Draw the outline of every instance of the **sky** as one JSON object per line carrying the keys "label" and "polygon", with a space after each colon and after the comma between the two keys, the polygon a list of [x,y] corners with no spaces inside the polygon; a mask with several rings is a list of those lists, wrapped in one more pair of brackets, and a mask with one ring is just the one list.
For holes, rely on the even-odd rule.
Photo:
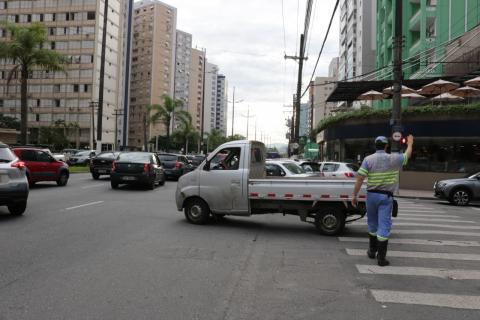
{"label": "sky", "polygon": [[[226,75],[229,87],[229,100],[231,100],[233,88],[235,86],[235,100],[245,100],[235,105],[235,114],[234,133],[246,136],[247,126],[247,114],[249,108],[249,138],[254,140],[255,126],[257,134],[256,140],[260,140],[261,135],[268,137],[263,142],[280,143],[288,143],[285,137],[287,130],[285,123],[287,117],[291,116],[291,107],[293,95],[296,91],[298,64],[292,60],[285,60],[283,55],[299,55],[299,34],[303,32],[307,0],[163,0],[163,2],[177,8],[177,29],[190,33],[193,37],[193,47],[206,49],[208,61],[219,66],[220,73]],[[306,52],[308,58],[304,66],[302,92],[310,79],[336,0],[314,0]],[[339,34],[338,8],[328,39],[314,76],[328,76],[328,66],[332,58],[338,56]],[[232,104],[228,105],[228,134],[231,134],[231,120]]]}

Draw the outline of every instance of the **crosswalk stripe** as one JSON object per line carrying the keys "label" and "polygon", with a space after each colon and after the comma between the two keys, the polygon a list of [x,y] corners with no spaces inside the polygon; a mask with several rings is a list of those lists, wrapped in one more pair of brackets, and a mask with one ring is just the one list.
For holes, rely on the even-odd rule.
{"label": "crosswalk stripe", "polygon": [[407,304],[424,305],[440,307],[446,307],[460,309],[465,309],[480,310],[480,296],[453,295],[449,294],[435,294],[429,293],[409,292],[385,290],[370,290],[371,293],[376,301],[383,303],[394,303]]}
{"label": "crosswalk stripe", "polygon": [[[451,253],[422,252],[406,251],[401,251],[389,250],[387,255],[391,257],[415,258],[428,259],[460,260],[473,261],[480,261],[480,255],[476,254]],[[346,251],[348,255],[357,256],[362,256],[366,255],[366,250],[362,249],[353,249],[347,248]]]}
{"label": "crosswalk stripe", "polygon": [[399,217],[396,218],[397,221],[418,221],[443,222],[458,223],[462,223],[475,224],[475,221],[465,220],[448,219],[438,218],[418,217],[405,217],[399,214]]}
{"label": "crosswalk stripe", "polygon": [[399,205],[399,209],[412,210],[435,210],[435,209],[431,207],[415,206],[403,206]]}
{"label": "crosswalk stripe", "polygon": [[425,235],[429,234],[442,235],[466,236],[471,237],[480,237],[480,233],[478,232],[463,232],[459,231],[437,230],[424,230],[420,229],[416,230],[410,229],[395,229],[395,227],[393,231],[392,229],[392,234],[414,234]]}
{"label": "crosswalk stripe", "polygon": [[380,267],[375,265],[357,265],[356,266],[359,273],[366,274],[398,275],[411,276],[424,276],[435,277],[444,279],[457,280],[480,280],[480,271],[478,270],[445,269],[438,268],[434,268],[395,266]]}
{"label": "crosswalk stripe", "polygon": [[[439,246],[447,246],[470,247],[480,247],[480,242],[476,241],[464,241],[442,240],[436,240],[414,239],[389,239],[389,243],[398,244],[426,245]],[[359,238],[361,237],[338,237],[338,240],[342,242],[367,242],[369,241],[367,237]]]}
{"label": "crosswalk stripe", "polygon": [[412,213],[426,213],[439,214],[443,214],[447,213],[445,211],[431,210],[409,210],[399,209],[399,212]]}
{"label": "crosswalk stripe", "polygon": [[401,213],[402,218],[403,217],[405,216],[410,217],[408,216],[415,217],[429,217],[436,218],[434,217],[443,218],[460,218],[460,216],[455,215],[451,215],[433,214],[428,214],[418,213],[420,214],[414,213]]}
{"label": "crosswalk stripe", "polygon": [[434,227],[447,228],[456,229],[475,230],[480,230],[480,226],[465,226],[449,225],[437,224],[417,223],[399,222],[394,224],[395,227],[400,226],[413,226],[417,227],[419,226]]}

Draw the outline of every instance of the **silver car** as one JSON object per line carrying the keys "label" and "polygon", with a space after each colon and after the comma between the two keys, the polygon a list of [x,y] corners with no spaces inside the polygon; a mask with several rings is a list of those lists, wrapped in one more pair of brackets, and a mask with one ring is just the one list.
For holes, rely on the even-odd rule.
{"label": "silver car", "polygon": [[443,180],[435,182],[434,189],[435,197],[442,199],[447,199],[449,202],[458,206],[463,206],[468,205],[469,202],[476,199],[480,199],[480,171],[464,178]]}
{"label": "silver car", "polygon": [[267,176],[295,177],[296,178],[308,178],[318,176],[312,173],[308,173],[294,161],[290,160],[267,160],[265,164],[266,172]]}
{"label": "silver car", "polygon": [[359,166],[353,163],[337,162],[326,161],[320,163],[321,167],[320,169],[322,176],[332,178],[340,178],[349,179],[347,178],[355,179],[359,168]]}
{"label": "silver car", "polygon": [[26,168],[24,163],[18,159],[8,146],[0,142],[0,206],[7,206],[9,211],[13,215],[22,215],[26,209],[29,191],[28,182],[26,176]]}

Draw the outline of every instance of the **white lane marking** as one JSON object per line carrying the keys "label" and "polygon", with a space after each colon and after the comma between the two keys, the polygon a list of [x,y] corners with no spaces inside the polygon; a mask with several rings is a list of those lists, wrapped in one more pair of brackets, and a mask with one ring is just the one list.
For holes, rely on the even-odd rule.
{"label": "white lane marking", "polygon": [[95,201],[97,202],[93,202],[80,205],[71,207],[65,208],[65,210],[71,210],[84,207],[98,204],[105,202],[103,201]]}
{"label": "white lane marking", "polygon": [[90,185],[82,187],[81,189],[86,189],[98,187],[104,187],[107,185],[101,184],[96,184],[94,185]]}
{"label": "white lane marking", "polygon": [[479,211],[480,211],[480,208],[472,207],[472,209]]}
{"label": "white lane marking", "polygon": [[445,228],[460,229],[479,230],[480,230],[480,226],[466,226],[446,225],[438,224],[416,223],[401,222],[397,223],[394,223],[394,226],[423,226],[438,227]]}
{"label": "white lane marking", "polygon": [[440,235],[448,235],[461,236],[476,237],[480,237],[480,233],[478,232],[462,232],[458,231],[438,230],[412,230],[408,229],[402,230],[398,229],[394,229],[391,234],[411,234],[426,235],[428,234],[433,235],[431,234]]}
{"label": "white lane marking", "polygon": [[440,307],[446,307],[460,309],[465,309],[480,310],[480,296],[453,295],[449,294],[435,294],[429,293],[407,292],[401,291],[379,290],[370,290],[375,300],[382,303],[394,303],[407,304],[424,305]]}
{"label": "white lane marking", "polygon": [[408,213],[401,213],[401,216],[404,217],[429,217],[436,218],[434,217],[443,218],[460,218],[460,216],[455,215],[451,215],[433,214],[426,214]]}
{"label": "white lane marking", "polygon": [[400,208],[399,211],[401,214],[402,212],[409,213],[429,213],[442,214],[446,213],[445,211],[431,210],[405,210]]}
{"label": "white lane marking", "polygon": [[413,217],[406,217],[400,216],[395,219],[398,221],[418,221],[437,222],[443,222],[458,223],[462,223],[475,224],[475,221],[464,220],[448,219],[437,218]]}
{"label": "white lane marking", "polygon": [[450,269],[433,268],[394,266],[381,267],[373,265],[357,265],[356,266],[359,272],[363,274],[374,274],[393,275],[416,276],[427,276],[453,280],[480,280],[480,270],[474,270]]}
{"label": "white lane marking", "polygon": [[[476,254],[447,253],[423,252],[405,251],[401,251],[389,250],[387,255],[390,257],[416,258],[425,259],[432,259],[455,260],[476,261],[480,261],[480,255]],[[351,249],[347,248],[346,251],[348,255],[357,256],[362,256],[366,255],[366,251],[363,249]]]}
{"label": "white lane marking", "polygon": [[[480,247],[480,242],[476,241],[465,241],[443,240],[437,240],[415,239],[389,239],[389,243],[398,244],[426,245],[439,246],[447,246],[470,247]],[[338,237],[338,240],[342,242],[369,242],[368,238],[364,237]]]}
{"label": "white lane marking", "polygon": [[[393,226],[396,227],[408,226],[419,227],[435,227],[444,228],[457,229],[476,230],[480,230],[480,226],[466,226],[460,225],[462,226],[454,225],[434,224],[425,223],[395,222],[395,217],[394,219]],[[366,225],[366,223],[356,222],[352,222],[351,225]]]}
{"label": "white lane marking", "polygon": [[434,210],[436,209],[431,207],[417,206],[403,206],[399,205],[399,209],[407,209],[405,210],[409,209],[416,210],[418,209],[423,210]]}

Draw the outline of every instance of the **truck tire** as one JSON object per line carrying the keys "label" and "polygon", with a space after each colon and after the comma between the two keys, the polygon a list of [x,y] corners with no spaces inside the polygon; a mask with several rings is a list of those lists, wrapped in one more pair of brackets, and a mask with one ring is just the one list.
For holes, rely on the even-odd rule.
{"label": "truck tire", "polygon": [[199,198],[193,198],[186,201],[184,208],[184,212],[186,218],[190,223],[200,225],[205,224],[209,221],[210,217],[210,210],[206,202]]}
{"label": "truck tire", "polygon": [[331,236],[339,234],[343,231],[345,224],[345,215],[341,209],[341,208],[333,206],[328,207],[320,208],[316,214],[315,219],[315,223],[316,227],[322,234]]}

